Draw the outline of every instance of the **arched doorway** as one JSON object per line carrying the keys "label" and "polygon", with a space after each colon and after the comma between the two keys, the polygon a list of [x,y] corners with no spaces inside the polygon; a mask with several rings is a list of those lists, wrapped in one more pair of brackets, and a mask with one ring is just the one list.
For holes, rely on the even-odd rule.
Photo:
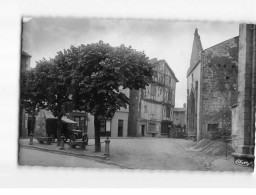
{"label": "arched doorway", "polygon": [[188,114],[188,136],[195,136],[196,134],[196,105],[195,96],[193,90],[191,90],[189,97]]}

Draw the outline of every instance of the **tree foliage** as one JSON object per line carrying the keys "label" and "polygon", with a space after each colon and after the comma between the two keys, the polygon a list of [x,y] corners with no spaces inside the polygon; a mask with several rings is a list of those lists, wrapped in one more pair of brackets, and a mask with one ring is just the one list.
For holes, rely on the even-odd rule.
{"label": "tree foliage", "polygon": [[[142,89],[152,81],[153,68],[144,52],[139,52],[129,47],[122,45],[118,47],[113,47],[101,41],[100,42],[86,45],[81,45],[76,47],[72,46],[66,50],[58,52],[54,58],[49,60],[44,59],[38,62],[36,68],[27,73],[27,79],[30,80],[27,84],[22,83],[26,89],[24,91],[29,97],[22,95],[23,102],[28,102],[27,99],[29,99],[39,107],[47,107],[60,120],[65,112],[63,108],[67,102],[70,102],[70,95],[72,95],[72,102],[74,109],[88,112],[95,116],[95,120],[102,118],[112,118],[117,110],[122,107],[126,108],[129,103],[129,98],[119,89],[124,89],[128,88],[132,90]],[[99,127],[96,120],[95,127],[95,137],[95,141],[99,144]]]}
{"label": "tree foliage", "polygon": [[129,47],[122,45],[118,47],[112,47],[109,45],[101,41],[97,43],[86,45],[82,45],[77,48],[81,56],[77,62],[73,73],[74,75],[72,83],[72,89],[74,89],[74,97],[76,108],[82,108],[94,115],[101,116],[105,118],[112,118],[117,110],[122,107],[126,108],[129,103],[129,99],[120,89],[120,88],[124,89],[129,88],[130,90],[143,88],[151,82],[153,71],[152,67],[147,57],[143,52],[139,52]]}
{"label": "tree foliage", "polygon": [[35,115],[37,111],[38,112],[40,108],[44,108],[45,107],[45,103],[46,97],[42,90],[40,89],[42,88],[40,84],[40,78],[35,69],[31,69],[21,74],[21,84],[20,95],[21,103],[26,111],[29,115]]}

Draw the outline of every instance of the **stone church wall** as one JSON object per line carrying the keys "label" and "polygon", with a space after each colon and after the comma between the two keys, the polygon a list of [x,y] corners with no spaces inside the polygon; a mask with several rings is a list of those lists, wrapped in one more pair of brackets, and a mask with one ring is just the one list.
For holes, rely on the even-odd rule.
{"label": "stone church wall", "polygon": [[221,134],[231,134],[232,120],[232,113],[231,108],[237,101],[237,88],[238,66],[238,42],[239,38],[236,37],[209,48],[203,51],[202,58],[202,73],[201,112],[201,120],[202,138],[211,138],[213,139]]}

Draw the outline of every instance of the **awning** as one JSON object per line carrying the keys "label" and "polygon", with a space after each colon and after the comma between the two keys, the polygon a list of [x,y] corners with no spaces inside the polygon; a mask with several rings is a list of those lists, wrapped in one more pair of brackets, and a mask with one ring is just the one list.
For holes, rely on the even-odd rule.
{"label": "awning", "polygon": [[74,121],[70,119],[69,119],[66,117],[62,117],[62,121],[63,121],[67,123],[71,123],[75,124],[78,123]]}
{"label": "awning", "polygon": [[[50,111],[44,110],[45,118],[48,119],[57,119],[57,117],[54,117],[52,113]],[[62,121],[68,123],[76,124],[78,122],[72,121],[74,120],[68,119],[65,115],[63,118],[62,116]]]}

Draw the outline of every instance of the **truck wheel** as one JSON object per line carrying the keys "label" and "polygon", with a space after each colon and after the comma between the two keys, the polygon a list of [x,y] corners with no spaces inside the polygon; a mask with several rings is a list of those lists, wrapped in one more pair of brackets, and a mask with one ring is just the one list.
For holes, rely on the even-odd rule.
{"label": "truck wheel", "polygon": [[52,142],[51,140],[52,144],[55,140],[55,135],[54,134],[50,134],[50,137],[52,138]]}
{"label": "truck wheel", "polygon": [[70,136],[70,140],[75,141],[76,140],[76,136],[73,134],[71,135]]}

